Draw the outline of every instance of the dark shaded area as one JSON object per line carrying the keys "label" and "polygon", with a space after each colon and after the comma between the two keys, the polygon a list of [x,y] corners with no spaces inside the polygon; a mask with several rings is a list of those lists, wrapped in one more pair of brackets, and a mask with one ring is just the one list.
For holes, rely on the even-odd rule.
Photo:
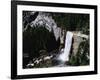
{"label": "dark shaded area", "polygon": [[42,54],[40,54],[40,50],[45,50],[49,53],[54,50],[59,48],[60,44],[60,43],[59,39],[57,42],[54,36],[53,32],[49,32],[45,27],[41,26],[37,26],[33,28],[29,26],[28,25],[28,29],[27,30],[23,32],[23,56],[25,55],[25,53],[27,53],[29,57],[26,59],[27,58],[23,57],[25,59],[24,60],[23,63],[24,61],[23,65],[25,66],[29,61],[30,60],[31,60],[36,57],[38,57]]}

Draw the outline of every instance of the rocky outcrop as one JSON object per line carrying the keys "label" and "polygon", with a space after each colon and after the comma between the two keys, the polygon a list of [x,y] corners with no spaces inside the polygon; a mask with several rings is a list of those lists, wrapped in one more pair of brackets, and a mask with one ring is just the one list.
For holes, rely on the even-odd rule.
{"label": "rocky outcrop", "polygon": [[73,37],[73,42],[72,46],[73,48],[72,52],[75,56],[77,52],[80,44],[84,39],[88,39],[88,35],[82,34],[78,31],[74,31],[73,34],[74,34]]}

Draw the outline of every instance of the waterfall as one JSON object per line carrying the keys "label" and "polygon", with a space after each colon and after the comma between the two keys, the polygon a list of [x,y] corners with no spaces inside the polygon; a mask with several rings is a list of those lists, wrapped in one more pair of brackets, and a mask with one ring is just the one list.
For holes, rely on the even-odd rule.
{"label": "waterfall", "polygon": [[69,31],[66,33],[66,34],[65,47],[63,52],[59,55],[58,60],[61,60],[59,61],[63,62],[69,61],[69,56],[72,43],[72,41],[73,33]]}

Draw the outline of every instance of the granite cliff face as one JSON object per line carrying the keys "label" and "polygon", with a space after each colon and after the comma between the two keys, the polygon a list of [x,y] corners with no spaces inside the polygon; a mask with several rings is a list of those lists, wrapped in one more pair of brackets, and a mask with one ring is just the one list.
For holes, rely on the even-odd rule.
{"label": "granite cliff face", "polygon": [[[54,35],[57,41],[61,34],[61,28],[57,27],[57,25],[54,20],[50,14],[51,13],[38,12],[39,13],[35,12],[30,12],[30,15],[28,16],[24,16],[27,18],[23,20],[25,20],[24,23],[27,22],[27,25],[29,25],[32,27],[40,26],[44,26],[48,31],[49,29],[49,32],[53,31]],[[29,27],[27,26],[24,28],[24,31]],[[31,19],[30,18],[30,17],[34,17],[32,16],[37,16]],[[36,14],[37,14],[38,15],[36,15]],[[28,20],[29,19],[29,22]]]}

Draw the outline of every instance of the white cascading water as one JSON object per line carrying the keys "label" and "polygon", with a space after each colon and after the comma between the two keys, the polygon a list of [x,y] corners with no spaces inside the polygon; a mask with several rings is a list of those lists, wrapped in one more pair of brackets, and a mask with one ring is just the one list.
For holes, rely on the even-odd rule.
{"label": "white cascading water", "polygon": [[69,31],[66,33],[66,36],[65,45],[64,52],[59,55],[58,60],[61,60],[59,61],[63,62],[69,61],[69,56],[72,43],[72,41],[73,33]]}

